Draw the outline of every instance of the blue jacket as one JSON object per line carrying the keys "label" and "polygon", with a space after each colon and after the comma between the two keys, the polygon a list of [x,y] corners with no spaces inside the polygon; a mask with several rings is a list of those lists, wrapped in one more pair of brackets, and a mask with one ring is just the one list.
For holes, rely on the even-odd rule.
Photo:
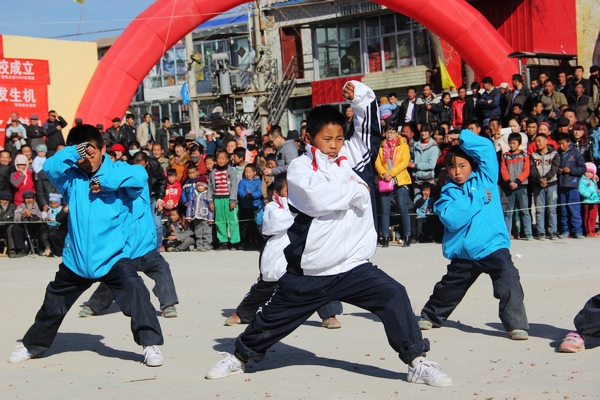
{"label": "blue jacket", "polygon": [[598,192],[598,188],[596,183],[593,179],[589,179],[583,176],[579,183],[579,191],[580,197],[582,202],[586,204],[596,204],[600,201],[600,197]]}
{"label": "blue jacket", "polygon": [[214,140],[209,142],[207,142],[206,149],[206,154],[214,156],[217,148],[224,146],[219,138],[214,138]]}
{"label": "blue jacket", "polygon": [[561,160],[560,169],[569,168],[571,172],[567,173],[558,173],[559,188],[563,188],[578,189],[580,179],[586,173],[585,161],[582,155],[574,148],[571,147],[564,153],[559,150],[559,156]]}
{"label": "blue jacket", "polygon": [[[484,120],[485,119],[496,117],[501,117],[501,93],[498,88],[494,88],[489,92],[484,92],[478,100],[476,104],[477,108],[481,110],[481,114]],[[491,103],[487,102],[492,99]]]}
{"label": "blue jacket", "polygon": [[434,177],[434,171],[440,152],[439,148],[434,140],[431,137],[423,150],[421,147],[421,142],[416,142],[413,147],[414,162],[415,166],[414,175],[416,182],[429,181],[433,181]]}
{"label": "blue jacket", "polygon": [[[118,165],[112,162],[108,156],[104,155],[102,164],[98,171],[91,177],[76,164],[80,157],[74,146],[68,146],[48,159],[44,165],[44,170],[49,179],[69,205],[68,222],[68,232],[63,253],[63,263],[76,274],[87,279],[96,279],[105,276],[116,262],[123,258],[130,258],[130,248],[127,243],[131,227],[133,203],[147,186],[148,176],[146,170],[141,165]],[[102,190],[98,193],[92,193],[89,186],[92,179],[98,178]]]}
{"label": "blue jacket", "polygon": [[180,203],[187,204],[190,200],[191,196],[193,193],[195,189],[195,178],[193,179],[187,178],[182,187],[181,195],[180,199]]}
{"label": "blue jacket", "polygon": [[[262,198],[262,180],[256,176],[251,181],[245,178],[240,180],[238,187],[239,204],[240,208],[246,208],[261,207],[263,203]],[[251,199],[247,199],[246,196],[249,191],[253,197]]]}
{"label": "blue jacket", "polygon": [[[510,241],[502,210],[497,182],[499,174],[499,167],[494,146],[490,140],[476,135],[468,130],[462,130],[459,139],[461,149],[474,160],[477,165],[465,183],[461,187],[449,179],[442,189],[440,199],[434,204],[434,210],[445,227],[442,244],[444,256],[449,259],[456,259],[479,260],[500,249],[510,248]],[[492,194],[489,203],[486,190]]]}
{"label": "blue jacket", "polygon": [[201,219],[209,221],[214,221],[214,212],[210,210],[209,205],[208,194],[208,190],[201,192],[194,190],[191,195],[188,202],[186,212],[186,219],[192,220],[195,219]]}

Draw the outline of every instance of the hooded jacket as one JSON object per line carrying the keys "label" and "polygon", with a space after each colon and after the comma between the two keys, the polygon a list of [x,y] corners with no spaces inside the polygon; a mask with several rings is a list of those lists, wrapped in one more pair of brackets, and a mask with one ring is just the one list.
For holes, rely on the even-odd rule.
{"label": "hooded jacket", "polygon": [[574,148],[570,148],[564,153],[558,151],[561,162],[560,167],[562,169],[567,168],[571,169],[569,173],[563,173],[558,175],[559,184],[559,188],[577,189],[579,186],[579,182],[584,173],[586,172],[585,161],[582,155]]}
{"label": "hooded jacket", "polygon": [[331,160],[314,146],[306,145],[307,153],[292,162],[287,172],[288,195],[291,212],[297,213],[292,226],[288,230],[289,244],[284,251],[287,262],[287,272],[299,275],[326,276],[343,273],[365,263],[375,254],[377,243],[377,234],[374,228],[373,215],[369,192],[364,181],[354,172],[349,161],[343,156]]}
{"label": "hooded jacket", "polygon": [[[127,243],[132,225],[132,215],[133,201],[139,197],[147,186],[148,176],[144,168],[139,165],[129,165],[125,163],[113,163],[107,155],[103,155],[103,161],[99,169],[91,176],[76,165],[77,161],[82,158],[74,146],[68,146],[47,160],[44,166],[47,176],[63,197],[69,206],[68,221],[68,232],[63,253],[63,263],[76,274],[87,279],[97,279],[105,276],[119,259],[132,257]],[[101,187],[100,193],[91,193],[90,184],[96,177]],[[155,230],[153,223],[151,231]]]}
{"label": "hooded jacket", "polygon": [[557,173],[560,166],[560,158],[558,153],[553,146],[548,145],[548,152],[545,154],[541,154],[538,150],[530,155],[530,167],[531,171],[530,176],[531,180],[534,184],[539,185],[540,179],[545,178],[548,186],[553,186],[558,184],[558,178]]}
{"label": "hooded jacket", "polygon": [[593,179],[589,179],[584,176],[580,180],[578,189],[582,202],[586,204],[596,204],[600,201],[600,197],[598,192],[598,188],[596,183]]}
{"label": "hooded jacket", "polygon": [[23,202],[23,193],[27,191],[33,191],[35,194],[35,184],[33,176],[33,172],[29,169],[26,169],[25,173],[21,173],[18,169],[17,165],[20,160],[23,164],[22,158],[27,162],[25,155],[17,155],[15,158],[14,164],[16,171],[11,174],[10,178],[10,182],[16,190],[14,194],[14,201],[15,205],[20,206]]}
{"label": "hooded jacket", "polygon": [[[476,135],[468,130],[463,130],[459,137],[460,147],[468,156],[472,157],[476,165],[464,185],[458,185],[449,179],[442,190],[440,199],[434,204],[434,211],[439,217],[445,228],[442,244],[444,256],[451,260],[456,259],[479,260],[501,249],[510,247],[510,241],[503,214],[497,182],[499,174],[499,168],[494,147],[490,140]],[[491,194],[491,201],[488,201],[487,191]]]}
{"label": "hooded jacket", "polygon": [[434,171],[440,152],[436,142],[431,137],[423,149],[421,141],[415,143],[413,147],[414,161],[415,166],[414,173],[417,182],[422,181],[429,181],[434,179]]}

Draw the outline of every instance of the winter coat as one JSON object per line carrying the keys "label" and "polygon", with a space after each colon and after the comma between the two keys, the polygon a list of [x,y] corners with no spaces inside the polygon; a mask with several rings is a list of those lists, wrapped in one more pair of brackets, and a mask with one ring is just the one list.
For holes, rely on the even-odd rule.
{"label": "winter coat", "polygon": [[27,208],[27,205],[24,203],[17,207],[14,213],[14,222],[29,221],[38,221],[42,220],[42,212],[40,208],[36,202],[34,202],[31,209],[32,215],[31,217],[24,218],[22,215],[24,210]]}
{"label": "winter coat", "polygon": [[[239,182],[238,189],[239,202],[240,208],[256,208],[261,207],[263,203],[262,190],[262,183],[261,179],[256,175],[254,179],[250,180],[244,178]],[[250,200],[246,197],[248,193],[252,194]]]}
{"label": "winter coat", "polygon": [[273,167],[271,175],[275,176],[276,175],[282,172],[287,171],[289,165],[291,161],[298,157],[298,150],[295,144],[295,140],[287,140],[277,149],[276,156],[276,161],[277,165],[275,169]]}
{"label": "winter coat", "polygon": [[584,135],[578,142],[572,137],[572,147],[580,153],[583,157],[585,162],[594,162],[593,148],[593,144],[590,138]]}
{"label": "winter coat", "polygon": [[10,202],[9,203],[6,209],[4,209],[0,207],[0,221],[13,221],[14,219],[14,215],[17,208],[17,207],[14,203]]}
{"label": "winter coat", "polygon": [[504,153],[501,158],[501,177],[506,189],[510,189],[509,184],[514,182],[520,187],[526,187],[528,183],[528,178],[530,174],[530,159],[526,152],[521,150],[517,153],[509,152]]}
{"label": "winter coat", "polygon": [[[417,113],[418,118],[416,122],[419,124],[430,123],[435,123],[438,121],[437,114],[434,110],[435,105],[440,102],[440,99],[436,97],[432,94],[429,98],[426,99],[421,96],[416,100],[416,104],[419,109]],[[433,107],[429,110],[427,110],[426,105],[430,104]]]}
{"label": "winter coat", "polygon": [[453,124],[453,111],[451,103],[444,105],[440,100],[440,102],[432,106],[432,111],[437,114],[437,119],[439,124],[446,123],[452,126]]}
{"label": "winter coat", "polygon": [[580,196],[582,202],[586,204],[596,204],[600,201],[600,197],[598,191],[598,187],[596,183],[593,179],[589,179],[584,176],[580,180],[578,189]]}
{"label": "winter coat", "polygon": [[208,193],[208,189],[203,192],[198,192],[195,188],[189,198],[186,211],[186,219],[190,220],[197,219],[210,221],[214,221],[214,212],[210,210],[209,206]]}
{"label": "winter coat", "polygon": [[410,175],[407,168],[410,161],[410,150],[408,146],[401,137],[393,152],[392,161],[393,165],[390,165],[388,170],[388,162],[391,160],[383,160],[384,154],[383,146],[380,147],[378,156],[375,162],[375,166],[379,179],[383,179],[383,175],[387,173],[391,174],[395,179],[397,186],[401,186],[410,185],[412,182]]}
{"label": "winter coat", "polygon": [[36,179],[35,183],[36,193],[36,198],[37,202],[42,209],[49,204],[49,195],[52,193],[58,193],[58,191],[52,184],[47,176],[46,172],[43,169],[38,175],[37,181]]}
{"label": "winter coat", "polygon": [[18,171],[11,174],[10,181],[13,186],[16,190],[14,194],[14,201],[15,205],[20,206],[23,202],[23,193],[27,191],[31,191],[35,192],[35,183],[33,177],[33,172],[28,169],[24,174]]}
{"label": "winter coat", "polygon": [[[494,118],[494,117],[501,118],[501,109],[500,105],[501,93],[499,89],[494,87],[491,91],[485,91],[477,101],[477,107],[481,112],[481,116],[483,119]],[[487,101],[492,100],[491,103]]]}
{"label": "winter coat", "polygon": [[[44,123],[43,127],[46,132],[47,137],[46,142],[48,148],[48,152],[47,157],[51,156],[55,153],[58,146],[61,145],[65,145],[65,142],[62,131],[62,127],[63,128],[67,126],[67,122],[59,115],[54,122],[50,122],[50,120],[48,120]],[[58,129],[59,125],[61,128],[60,130]]]}
{"label": "winter coat", "polygon": [[45,137],[47,135],[45,130],[42,126],[36,125],[37,126],[30,125],[26,127],[27,138],[27,142],[32,148],[35,153],[36,147],[41,144],[46,144]]}
{"label": "winter coat", "polygon": [[565,152],[563,153],[559,151],[559,156],[561,160],[560,169],[569,168],[571,172],[564,174],[566,173],[559,174],[559,188],[578,188],[580,179],[586,171],[585,162],[580,153],[576,149],[570,148]]}
{"label": "winter coat", "polygon": [[181,196],[182,192],[182,187],[180,181],[175,181],[173,184],[167,183],[163,203],[164,206],[168,206],[169,208],[173,208],[177,207],[180,201]]}
{"label": "winter coat", "polygon": [[166,192],[166,184],[167,182],[164,170],[160,163],[154,159],[148,159],[148,163],[146,169],[148,176],[149,195],[151,201],[165,198],[164,197]]}
{"label": "winter coat", "polygon": [[413,149],[415,167],[414,172],[415,182],[430,181],[434,180],[434,171],[439,154],[439,149],[436,142],[431,137],[423,150],[420,141],[415,143]]}
{"label": "winter coat", "polygon": [[558,178],[557,173],[560,166],[561,159],[558,153],[552,146],[548,146],[548,152],[545,154],[541,154],[538,150],[530,155],[530,176],[532,183],[539,186],[540,179],[545,178],[548,186],[553,186],[558,184]]}
{"label": "winter coat", "polygon": [[274,195],[273,200],[265,206],[261,230],[263,235],[269,238],[266,243],[259,261],[261,276],[263,280],[268,282],[277,280],[286,273],[287,262],[284,250],[290,243],[290,239],[288,236],[288,230],[294,222],[294,216],[291,212],[286,198],[281,197]]}
{"label": "winter coat", "polygon": [[178,159],[175,155],[170,156],[169,159],[170,168],[176,169],[177,173],[177,181],[184,182],[187,174],[186,169],[187,165],[190,160],[190,157],[187,151],[181,154]]}

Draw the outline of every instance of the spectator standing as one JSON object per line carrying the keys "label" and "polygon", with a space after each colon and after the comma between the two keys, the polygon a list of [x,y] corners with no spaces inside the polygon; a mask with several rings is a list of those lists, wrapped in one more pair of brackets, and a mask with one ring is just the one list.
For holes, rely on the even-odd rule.
{"label": "spectator standing", "polygon": [[592,99],[592,97],[585,94],[584,84],[581,81],[574,86],[575,95],[569,105],[569,107],[575,111],[577,120],[585,123],[590,124],[592,119],[594,115],[595,105]]}
{"label": "spectator standing", "polygon": [[597,184],[599,178],[596,176],[597,168],[592,162],[585,163],[586,171],[579,184],[579,192],[582,203],[583,213],[583,230],[586,237],[595,237],[599,236],[595,232],[596,221],[598,214],[598,203],[600,200],[599,192]]}
{"label": "spectator standing", "polygon": [[152,149],[152,154],[155,160],[160,164],[164,171],[166,171],[169,167],[169,159],[165,157],[164,156],[164,149],[160,143],[158,142],[157,142],[153,144]]}
{"label": "spectator standing", "polygon": [[[40,245],[44,247],[44,251],[49,250],[49,243],[45,240],[46,224],[38,223],[40,224],[15,224],[12,228],[12,236],[14,245],[14,249],[9,249],[9,258],[12,250],[12,257],[22,257],[28,254],[25,242],[27,240],[32,253],[33,251],[33,244],[29,242],[29,237],[33,239],[39,239]],[[23,193],[23,203],[15,209],[14,220],[16,223],[21,222],[30,222],[42,220],[42,213],[35,201],[35,193],[31,191],[27,191]],[[41,254],[42,250],[38,249]]]}
{"label": "spectator standing", "polygon": [[161,145],[163,149],[168,149],[168,144],[170,139],[173,134],[170,129],[170,119],[167,117],[163,117],[161,120],[162,125],[160,129],[156,129],[155,144],[157,143]]}
{"label": "spectator standing", "polygon": [[[416,99],[417,95],[416,88],[410,85],[407,89],[407,99],[404,100],[399,107],[399,110],[395,119],[394,117],[394,113],[392,113],[392,118],[390,118],[390,122],[395,122],[395,129],[408,123],[416,123],[419,119],[419,113],[420,109],[417,104]],[[391,99],[393,94],[395,99],[395,93],[389,94]]]}
{"label": "spectator standing", "polygon": [[35,186],[32,171],[27,168],[28,164],[27,158],[24,154],[20,154],[15,157],[15,165],[16,171],[11,174],[10,181],[15,190],[14,197],[14,202],[16,206],[20,206],[23,202],[23,193],[30,191],[35,194]]}
{"label": "spectator standing", "polygon": [[43,127],[39,125],[38,115],[31,115],[29,124],[26,128],[27,138],[28,138],[27,142],[34,150],[39,145],[45,145],[46,143],[45,139],[46,133]]}
{"label": "spectator standing", "polygon": [[481,80],[485,90],[477,100],[477,107],[481,112],[481,119],[496,118],[501,118],[501,106],[500,108],[501,93],[498,88],[494,87],[492,78],[488,77],[485,77]]}
{"label": "spectator standing", "polygon": [[536,211],[536,227],[538,240],[545,240],[546,236],[546,229],[545,224],[546,216],[548,221],[547,232],[551,240],[558,240],[557,229],[557,220],[556,209],[558,194],[558,179],[557,174],[561,163],[561,159],[555,148],[548,143],[548,136],[545,134],[538,134],[535,139],[536,151],[532,153],[530,157],[531,171],[530,175],[532,186]]}
{"label": "spectator standing", "polygon": [[442,93],[440,102],[436,103],[432,107],[433,112],[437,114],[438,124],[446,124],[449,126],[453,126],[453,112],[451,104],[451,97],[449,92]]}
{"label": "spectator standing", "polygon": [[530,174],[530,159],[526,152],[520,148],[522,139],[519,133],[511,133],[508,137],[508,143],[510,150],[502,155],[500,173],[503,183],[504,189],[508,199],[508,204],[504,216],[509,236],[512,230],[513,214],[515,210],[520,210],[521,220],[526,238],[528,240],[533,240],[532,231],[531,218],[528,208],[528,202],[527,187],[529,182],[528,178]]}
{"label": "spectator standing", "polygon": [[231,250],[238,250],[240,239],[238,217],[237,203],[238,185],[237,176],[235,168],[229,165],[229,160],[227,152],[222,149],[218,149],[217,152],[215,169],[211,172],[209,180],[209,209],[215,213],[215,222],[217,233],[217,237],[221,245],[215,250],[223,250],[228,248]]}
{"label": "spectator standing", "polygon": [[132,114],[127,114],[125,118],[125,123],[121,127],[121,138],[120,142],[127,150],[131,142],[137,141],[137,136],[136,129],[134,125],[135,120],[135,116]]}
{"label": "spectator standing", "polygon": [[575,239],[583,239],[580,199],[578,188],[580,179],[586,171],[585,163],[583,158],[579,152],[571,147],[571,140],[568,134],[560,134],[558,141],[559,153],[561,160],[561,164],[558,170],[559,187],[558,190],[559,197],[560,225],[560,238],[565,239],[571,234]]}
{"label": "spectator standing", "polygon": [[209,209],[208,188],[208,182],[206,176],[198,176],[195,181],[195,188],[190,197],[187,205],[186,218],[191,224],[196,241],[196,251],[206,252],[212,250],[212,226],[214,223],[214,213]]}
{"label": "spectator standing", "polygon": [[180,181],[177,178],[177,171],[173,169],[167,169],[167,181],[165,193],[165,196],[163,200],[163,207],[167,212],[167,213],[178,207],[181,196],[182,188]]}
{"label": "spectator standing", "polygon": [[432,90],[431,84],[427,83],[423,87],[422,94],[417,101],[417,105],[419,106],[417,122],[419,126],[419,130],[422,124],[429,123],[437,123],[437,115],[434,111],[433,106],[440,101],[435,95]]}
{"label": "spectator standing", "polygon": [[144,122],[139,125],[137,131],[136,136],[137,140],[142,148],[146,148],[148,141],[154,142],[155,140],[156,129],[154,124],[152,121],[152,115],[148,113],[143,115]]}
{"label": "spectator standing", "polygon": [[462,86],[458,88],[458,97],[452,103],[452,119],[454,123],[455,128],[459,129],[465,127],[469,121],[468,116],[467,95],[466,88]]}
{"label": "spectator standing", "polygon": [[48,120],[44,123],[43,128],[46,132],[46,143],[48,148],[48,152],[47,157],[50,157],[56,153],[58,146],[65,146],[65,141],[61,130],[67,126],[67,122],[59,115],[54,110],[50,110],[48,114]]}
{"label": "spectator standing", "polygon": [[298,157],[298,149],[295,142],[300,139],[287,140],[284,138],[280,130],[273,130],[269,134],[273,136],[273,145],[277,148],[276,155],[276,161],[277,165],[275,169],[266,168],[263,172],[263,174],[273,176],[286,171],[291,161]]}
{"label": "spectator standing", "polygon": [[244,250],[258,250],[261,245],[260,234],[257,227],[256,218],[257,214],[263,207],[262,182],[257,173],[255,165],[251,164],[246,164],[244,171],[244,178],[239,181],[238,188],[240,232],[242,246]]}
{"label": "spectator standing", "polygon": [[413,152],[414,156],[414,162],[408,166],[414,168],[414,180],[415,186],[413,187],[414,193],[420,193],[420,184],[423,182],[434,183],[434,171],[439,154],[439,149],[435,141],[431,138],[432,128],[430,124],[422,124],[421,137],[419,141],[415,143]]}

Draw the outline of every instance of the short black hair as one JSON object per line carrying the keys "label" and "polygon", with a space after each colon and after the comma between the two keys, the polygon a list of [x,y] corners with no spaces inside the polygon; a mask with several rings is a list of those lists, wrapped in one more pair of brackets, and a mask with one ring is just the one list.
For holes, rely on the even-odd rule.
{"label": "short black hair", "polygon": [[160,146],[161,149],[163,149],[162,144],[159,142],[155,142],[154,141],[153,146],[157,145]]}
{"label": "short black hair", "polygon": [[493,81],[491,77],[487,76],[483,78],[482,81],[483,84],[489,84],[493,85]]}
{"label": "short black hair", "polygon": [[211,155],[207,155],[204,160],[205,162],[210,159],[211,160],[215,161],[215,159],[216,161],[215,156]]}
{"label": "short black hair", "polygon": [[215,154],[215,159],[218,158],[219,154],[224,153],[228,158],[229,156],[229,155],[225,149],[221,147],[220,147],[216,149]]}
{"label": "short black hair", "polygon": [[517,141],[520,146],[522,142],[522,140],[521,135],[518,133],[510,133],[508,137],[508,142],[513,141]]}
{"label": "short black hair", "polygon": [[87,142],[94,144],[98,149],[102,148],[104,141],[101,134],[99,130],[93,126],[88,124],[82,124],[76,126],[71,129],[67,138],[66,144],[69,146],[76,145]]}
{"label": "short black hair", "polygon": [[467,123],[467,128],[470,125],[474,125],[478,128],[481,128],[481,126],[479,122],[480,121],[474,120],[472,120]]}
{"label": "short black hair", "polygon": [[407,89],[407,93],[409,90],[413,90],[416,94],[416,87],[414,86],[408,86]]}
{"label": "short black hair", "polygon": [[276,155],[274,154],[268,154],[265,158],[265,160],[266,162],[271,161],[276,161]]}
{"label": "short black hair", "polygon": [[512,76],[512,80],[515,80],[521,83],[523,83],[523,78],[521,74],[513,74]]}
{"label": "short black hair", "polygon": [[429,87],[429,89],[434,90],[432,89],[432,85],[433,84],[427,83],[423,85],[423,90],[425,87]]}
{"label": "short black hair", "polygon": [[478,90],[482,87],[481,86],[479,82],[472,82],[470,86],[471,90],[475,89]]}
{"label": "short black hair", "polygon": [[151,114],[149,113],[145,113],[143,116],[144,120],[146,116],[151,116]]}
{"label": "short black hair", "polygon": [[521,109],[522,111],[523,107],[520,103],[514,103],[512,106],[513,108],[516,107]]}
{"label": "short black hair", "polygon": [[465,90],[466,92],[466,87],[465,86],[460,86],[457,90],[458,93],[460,90]]}
{"label": "short black hair", "polygon": [[538,99],[534,99],[532,102],[532,107],[536,107],[540,104],[544,105],[542,101]]}
{"label": "short black hair", "polygon": [[463,158],[467,160],[471,166],[473,170],[478,166],[473,159],[473,158],[466,154],[464,150],[458,145],[453,145],[455,146],[450,147],[444,159],[444,164],[447,168],[451,166],[455,157],[459,157]]}
{"label": "short black hair", "polygon": [[255,165],[250,163],[248,163],[245,167],[245,169],[249,168],[253,170],[255,172],[257,172],[257,169]]}
{"label": "short black hair", "polygon": [[391,92],[388,94],[388,98],[391,97],[392,97],[392,96],[397,98],[397,94],[395,92]]}
{"label": "short black hair", "polygon": [[147,162],[148,162],[149,156],[143,151],[139,151],[141,152],[137,152],[134,157],[133,160],[134,163],[138,163],[142,161]]}
{"label": "short black hair", "polygon": [[421,185],[421,190],[423,190],[427,189],[431,190],[432,185],[428,182],[423,182],[419,185]]}
{"label": "short black hair", "polygon": [[538,125],[539,123],[537,119],[533,118],[528,118],[526,124],[527,125],[534,124]]}
{"label": "short black hair", "polygon": [[177,170],[173,168],[169,168],[167,171],[167,175],[170,176],[174,176],[172,175],[176,176],[177,174]]}
{"label": "short black hair", "polygon": [[282,130],[280,126],[278,125],[272,125],[270,131],[269,129],[268,134],[279,135],[277,136],[282,136]]}
{"label": "short black hair", "polygon": [[166,117],[163,117],[161,120],[162,123],[165,123],[166,121],[170,121],[170,118]]}
{"label": "short black hair", "polygon": [[433,129],[432,124],[428,123],[423,123],[421,127],[421,132],[433,132]]}
{"label": "short black hair", "polygon": [[563,110],[561,114],[563,116],[566,114],[564,113],[570,112],[574,113],[576,116],[576,113],[574,109],[569,107],[564,109]]}
{"label": "short black hair", "polygon": [[241,147],[236,147],[233,152],[234,155],[238,157],[243,159],[245,158],[246,150],[245,148]]}
{"label": "short black hair", "polygon": [[571,142],[571,138],[569,134],[563,133],[562,133],[558,135],[557,142],[562,141],[562,140],[566,141],[570,143]]}
{"label": "short black hair", "polygon": [[130,119],[134,119],[135,117],[135,115],[133,114],[127,114],[125,119],[127,120]]}
{"label": "short black hair", "polygon": [[273,190],[280,194],[287,182],[287,173],[288,172],[284,171],[274,176],[273,181]]}
{"label": "short black hair", "polygon": [[197,171],[197,166],[193,163],[191,162],[187,165],[186,170],[188,171],[196,169]]}
{"label": "short black hair", "polygon": [[321,106],[318,106],[309,111],[307,118],[307,124],[306,131],[313,139],[326,125],[338,125],[343,128],[346,120],[345,116],[335,107],[328,105]]}
{"label": "short black hair", "polygon": [[174,143],[174,147],[179,146],[186,148],[186,145],[185,140],[183,137],[179,136],[180,137],[176,137]]}
{"label": "short black hair", "polygon": [[554,83],[552,79],[550,78],[549,78],[544,81],[544,85],[549,82],[550,83],[554,85]]}
{"label": "short black hair", "polygon": [[535,138],[540,137],[542,137],[548,139],[548,136],[546,134],[542,133],[537,133],[539,134],[536,134]]}
{"label": "short black hair", "polygon": [[131,149],[132,146],[135,146],[136,149],[140,149],[141,147],[140,143],[137,141],[130,141],[128,145],[128,149]]}
{"label": "short black hair", "polygon": [[584,70],[583,66],[578,65],[576,66],[575,66],[574,70],[578,70],[579,69],[583,71],[584,71]]}
{"label": "short black hair", "polygon": [[493,117],[489,119],[489,122],[495,121],[499,123],[500,123],[500,118],[498,117]]}

